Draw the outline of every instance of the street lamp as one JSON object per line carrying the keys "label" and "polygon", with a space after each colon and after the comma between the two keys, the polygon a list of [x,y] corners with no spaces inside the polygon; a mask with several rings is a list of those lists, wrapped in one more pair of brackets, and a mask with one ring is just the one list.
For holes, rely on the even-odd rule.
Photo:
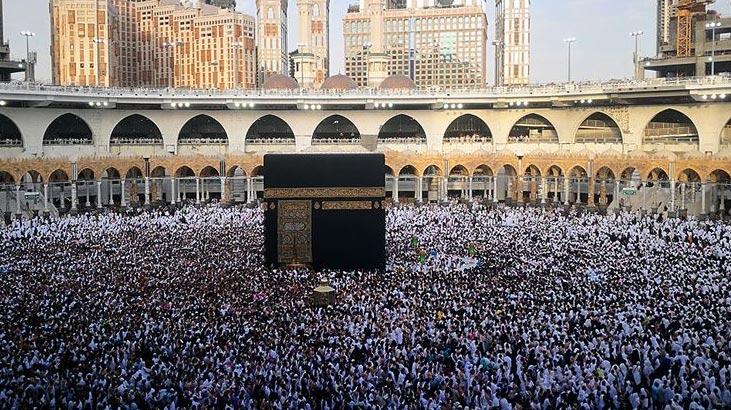
{"label": "street lamp", "polygon": [[573,37],[569,37],[571,38],[566,38],[563,40],[568,46],[568,81],[570,84],[571,80],[571,51],[572,45],[577,39]]}
{"label": "street lamp", "polygon": [[29,43],[30,37],[34,37],[36,35],[34,32],[28,31],[21,31],[20,35],[26,37],[26,81],[29,81],[30,68],[30,64]]}
{"label": "street lamp", "polygon": [[722,23],[716,21],[705,24],[706,30],[710,29],[712,34],[712,54],[710,58],[711,66],[711,76],[715,76],[715,61],[716,39],[716,29],[720,27]]}
{"label": "street lamp", "polygon": [[99,53],[100,48],[100,44],[104,44],[104,39],[96,38],[92,40],[95,45],[95,74],[96,82],[95,84],[98,88],[99,84],[99,79],[100,75],[99,74],[100,52]]}
{"label": "street lamp", "polygon": [[634,57],[635,79],[638,80],[640,79],[640,67],[639,60],[640,62],[639,53],[639,37],[645,33],[641,31],[636,31],[629,33],[635,40],[635,52]]}

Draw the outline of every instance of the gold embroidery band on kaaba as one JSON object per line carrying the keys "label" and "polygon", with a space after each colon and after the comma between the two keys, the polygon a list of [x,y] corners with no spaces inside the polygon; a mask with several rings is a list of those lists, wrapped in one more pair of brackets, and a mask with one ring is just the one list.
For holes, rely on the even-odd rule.
{"label": "gold embroidery band on kaaba", "polygon": [[385,197],[385,187],[328,187],[326,188],[268,188],[264,190],[264,198],[269,199],[294,198],[307,198],[311,199],[324,198],[360,198]]}
{"label": "gold embroidery band on kaaba", "polygon": [[372,201],[322,201],[322,210],[369,210],[373,208],[373,204]]}

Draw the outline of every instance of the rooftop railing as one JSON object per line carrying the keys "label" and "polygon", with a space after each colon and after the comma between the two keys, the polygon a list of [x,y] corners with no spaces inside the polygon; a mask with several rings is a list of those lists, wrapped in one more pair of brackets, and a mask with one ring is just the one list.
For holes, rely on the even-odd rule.
{"label": "rooftop railing", "polygon": [[492,95],[497,97],[557,95],[566,94],[601,94],[609,92],[629,91],[644,89],[715,86],[731,86],[731,76],[708,76],[671,79],[663,78],[640,80],[613,80],[601,82],[550,83],[537,85],[500,87],[495,86],[487,87],[455,89],[424,88],[401,90],[384,90],[372,88],[361,88],[354,90],[339,90],[303,89],[292,90],[232,89],[223,90],[217,89],[151,88],[99,87],[65,86],[48,85],[41,83],[13,82],[0,84],[0,92],[18,92],[84,95],[101,98],[108,97],[132,97],[136,96],[159,97],[225,97],[235,99],[262,97],[349,97],[357,98],[386,96],[393,97],[403,96],[426,97],[483,96]]}

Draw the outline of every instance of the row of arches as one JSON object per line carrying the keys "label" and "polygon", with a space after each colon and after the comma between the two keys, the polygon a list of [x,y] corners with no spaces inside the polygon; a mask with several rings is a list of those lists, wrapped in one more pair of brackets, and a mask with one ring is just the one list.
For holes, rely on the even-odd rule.
{"label": "row of arches", "polygon": [[[606,207],[620,198],[619,189],[656,186],[677,190],[680,209],[701,197],[702,210],[729,209],[727,192],[731,192],[731,177],[727,171],[719,169],[712,171],[705,180],[696,170],[689,168],[680,171],[676,186],[668,183],[669,175],[663,168],[654,168],[646,175],[640,174],[638,169],[630,166],[618,173],[609,167],[601,167],[590,174],[585,167],[578,165],[563,168],[555,164],[545,169],[533,164],[518,169],[510,164],[499,166],[480,165],[471,170],[463,165],[455,165],[446,173],[435,163],[420,169],[413,165],[405,165],[396,173],[387,166],[385,170],[387,196],[399,201],[440,201],[449,198],[467,198],[483,197],[492,201],[513,201],[536,204],[548,202]],[[16,183],[8,172],[0,172],[0,190],[5,191],[5,210],[12,209],[9,193],[14,193],[18,211],[23,203],[20,193],[43,192],[43,209],[48,210],[47,202],[64,212],[78,208],[96,208],[103,206],[169,203],[186,200],[198,202],[212,200],[251,202],[263,194],[262,166],[255,167],[248,176],[243,168],[236,166],[221,171],[210,165],[197,171],[186,165],[180,165],[176,169],[156,166],[146,178],[139,167],[133,166],[122,172],[114,167],[106,168],[98,176],[89,168],[80,170],[74,181],[70,181],[67,173],[60,169],[51,173],[45,182],[41,174],[33,170],[29,171]]]}
{"label": "row of arches", "polygon": [[[644,144],[676,144],[681,143],[698,144],[699,134],[693,122],[684,114],[676,110],[668,109],[656,115],[648,124],[644,131]],[[124,118],[113,128],[110,138],[111,145],[163,145],[163,137],[159,128],[151,119],[139,114],[133,114]],[[76,115],[67,112],[53,120],[44,133],[43,145],[81,145],[93,143],[93,132],[86,122]],[[178,133],[178,144],[228,144],[229,137],[220,122],[208,115],[200,114],[188,120]],[[508,135],[508,143],[559,143],[559,137],[555,126],[543,116],[536,114],[529,114],[516,121]],[[622,130],[613,118],[603,112],[594,112],[581,123],[575,136],[575,143],[604,143],[621,144],[623,140]],[[295,136],[290,126],[277,115],[267,114],[256,120],[247,130],[245,138],[248,143],[277,144],[294,144]],[[443,138],[446,143],[473,142],[482,143],[492,143],[493,135],[487,123],[474,114],[464,114],[453,120],[447,128]],[[404,114],[398,114],[383,124],[378,133],[378,139],[395,143],[426,143],[426,133],[420,123],[412,117]],[[362,136],[354,123],[343,115],[335,114],[323,119],[313,131],[313,142],[320,143],[358,142]],[[7,116],[0,114],[0,146],[22,146],[22,134],[16,124]],[[731,120],[729,120],[721,134],[721,145],[731,145]]]}
{"label": "row of arches", "polygon": [[[554,164],[543,170],[537,165],[527,164],[520,174],[514,165],[507,164],[496,167],[483,164],[471,170],[460,164],[451,167],[447,173],[439,165],[431,164],[422,169],[412,165],[406,165],[396,171],[389,166],[385,167],[385,177],[490,177],[498,175],[536,177],[555,177],[588,178],[589,174],[586,167],[578,165],[566,169]],[[663,182],[671,180],[669,172],[660,166],[642,174],[638,168],[630,166],[619,171],[603,165],[592,173],[595,180],[630,180]],[[175,169],[169,169],[163,166],[154,167],[150,172],[150,178],[183,178],[196,177],[205,178],[222,176],[221,170],[209,165],[197,171],[187,165],[183,165]],[[0,183],[5,184],[70,182],[71,179],[67,172],[58,168],[46,177],[37,171],[29,169],[18,182],[9,172],[0,171]],[[114,167],[105,168],[99,176],[90,168],[81,169],[74,180],[81,181],[95,181],[109,179],[137,179],[144,178],[143,171],[136,165],[122,172]],[[728,171],[721,169],[716,169],[704,175],[692,168],[686,168],[675,174],[675,180],[682,182],[700,182],[731,183],[731,177]],[[223,173],[225,177],[246,176],[260,178],[263,174],[263,166],[255,166],[249,173],[239,166],[230,167]]]}

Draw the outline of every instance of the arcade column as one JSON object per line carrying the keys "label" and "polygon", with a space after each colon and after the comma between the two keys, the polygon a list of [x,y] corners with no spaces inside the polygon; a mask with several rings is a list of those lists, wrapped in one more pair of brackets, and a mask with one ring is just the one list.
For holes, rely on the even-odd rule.
{"label": "arcade column", "polygon": [[102,206],[102,191],[101,187],[102,183],[99,179],[99,181],[96,181],[97,189],[97,208],[101,208]]}
{"label": "arcade column", "polygon": [[48,185],[46,182],[44,185],[43,183],[44,191],[44,197],[43,201],[44,215],[48,215],[49,211],[48,204],[48,196],[49,194]]}
{"label": "arcade column", "polygon": [[123,178],[120,182],[121,187],[120,192],[121,202],[120,200],[120,205],[122,208],[126,207],[126,201],[125,182],[126,182]]}

